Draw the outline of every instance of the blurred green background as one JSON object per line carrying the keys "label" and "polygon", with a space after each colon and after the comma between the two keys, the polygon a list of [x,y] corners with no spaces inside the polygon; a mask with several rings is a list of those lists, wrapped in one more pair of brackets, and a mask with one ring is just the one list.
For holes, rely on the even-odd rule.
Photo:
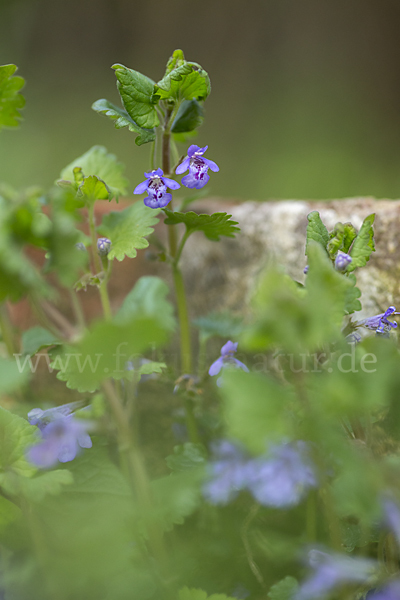
{"label": "blurred green background", "polygon": [[213,91],[206,104],[206,120],[195,143],[209,146],[208,156],[220,165],[220,174],[212,176],[209,194],[246,199],[301,198],[337,198],[356,195],[397,198],[400,194],[400,0],[221,0],[143,0],[0,0],[0,64],[16,63],[27,84],[24,91],[27,101],[22,128],[16,131],[6,130],[0,135],[0,180],[18,187],[34,184],[49,186],[65,165],[95,144],[103,144],[125,163],[132,188],[143,179],[143,171],[148,168],[149,146],[136,147],[133,135],[126,130],[117,131],[109,120],[92,112],[91,102],[103,97],[119,103],[112,64],[118,62],[142,72],[157,80],[162,77],[167,59],[175,48],[183,48],[187,59],[197,61],[210,73]]}

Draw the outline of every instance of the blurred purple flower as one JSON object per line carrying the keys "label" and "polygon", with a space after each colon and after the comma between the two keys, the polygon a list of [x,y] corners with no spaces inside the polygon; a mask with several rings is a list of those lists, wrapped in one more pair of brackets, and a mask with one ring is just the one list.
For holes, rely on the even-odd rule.
{"label": "blurred purple flower", "polygon": [[219,168],[216,163],[203,157],[203,154],[207,151],[208,146],[201,148],[196,145],[191,145],[188,150],[187,156],[180,165],[176,168],[176,174],[182,174],[189,169],[189,174],[182,178],[182,184],[189,188],[199,189],[205,186],[209,180],[209,176],[207,172],[209,168],[214,172],[218,172]]}
{"label": "blurred purple flower", "polygon": [[309,265],[306,265],[304,268],[303,272],[304,274],[308,274],[309,269]]}
{"label": "blurred purple flower", "polygon": [[305,441],[299,441],[292,443],[282,444],[271,447],[267,456],[251,461],[248,472],[248,487],[258,502],[262,505],[281,508],[293,506],[299,503],[309,489],[318,485],[316,470],[309,455],[309,448]]}
{"label": "blurred purple flower", "polygon": [[400,596],[400,580],[397,579],[391,582],[387,585],[379,590],[374,590],[373,592],[369,592],[366,597],[366,600],[399,600]]}
{"label": "blurred purple flower", "polygon": [[203,488],[204,495],[208,501],[214,504],[226,504],[237,496],[238,492],[246,487],[248,480],[248,470],[249,458],[239,446],[231,442],[224,440],[213,446],[214,459],[210,465],[210,479]]}
{"label": "blurred purple flower", "polygon": [[75,411],[83,407],[83,402],[78,401],[62,405],[45,410],[39,408],[35,408],[30,411],[27,416],[28,420],[31,425],[37,425],[41,431],[51,422],[57,419],[69,416]]}
{"label": "blurred purple flower", "polygon": [[397,323],[388,320],[388,317],[392,315],[399,315],[400,313],[396,312],[396,308],[394,306],[390,306],[385,312],[368,318],[363,320],[356,323],[357,326],[362,326],[372,330],[375,330],[377,334],[389,333],[392,328],[397,328]]}
{"label": "blurred purple flower", "polygon": [[342,585],[354,583],[365,583],[375,571],[376,567],[376,563],[372,560],[361,558],[352,558],[338,553],[330,554],[315,549],[310,551],[308,557],[310,565],[314,571],[313,575],[303,583],[295,594],[293,600],[319,600],[332,590]]}
{"label": "blurred purple flower", "polygon": [[49,468],[58,462],[68,462],[74,459],[80,450],[80,448],[92,448],[92,442],[90,437],[87,432],[91,425],[88,421],[76,419],[72,413],[73,409],[80,408],[81,403],[77,402],[50,409],[44,411],[38,408],[34,409],[28,413],[28,420],[33,425],[37,425],[41,433],[42,441],[27,450],[27,456],[30,461],[37,466],[43,468]]}
{"label": "blurred purple flower", "polygon": [[144,173],[146,180],[138,185],[132,193],[137,194],[147,193],[149,195],[144,198],[144,204],[149,207],[154,209],[157,208],[165,208],[172,199],[172,195],[167,192],[167,188],[174,190],[180,188],[180,184],[169,178],[163,176],[163,171],[159,168],[148,173]]}
{"label": "blurred purple flower", "polygon": [[335,259],[335,266],[336,270],[341,271],[345,271],[347,267],[352,261],[352,260],[351,256],[343,252],[339,251]]}
{"label": "blurred purple flower", "polygon": [[400,510],[399,506],[396,502],[386,496],[382,501],[384,513],[384,521],[388,528],[391,530],[395,537],[400,548]]}
{"label": "blurred purple flower", "polygon": [[[224,368],[230,367],[239,368],[245,371],[245,372],[249,372],[248,367],[243,363],[234,357],[237,350],[238,343],[233,343],[232,341],[228,341],[221,349],[221,355],[210,367],[208,372],[210,376],[215,376]],[[216,384],[221,385],[221,381],[222,380],[218,379]]]}
{"label": "blurred purple flower", "polygon": [[257,501],[262,505],[280,508],[284,508],[298,504],[308,489],[317,485],[317,479],[314,467],[308,455],[308,448],[305,442],[299,441],[292,444],[281,444],[273,447],[266,455],[256,458],[250,456],[236,444],[228,441],[223,441],[214,447],[214,457],[210,465],[210,478],[204,489],[204,495],[211,502],[215,504],[225,504],[236,497],[239,491],[246,489],[251,492]]}

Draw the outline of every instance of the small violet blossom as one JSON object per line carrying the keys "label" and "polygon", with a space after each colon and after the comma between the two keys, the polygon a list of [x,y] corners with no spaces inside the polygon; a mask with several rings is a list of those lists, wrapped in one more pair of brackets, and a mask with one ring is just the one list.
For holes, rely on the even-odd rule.
{"label": "small violet blossom", "polygon": [[[236,358],[234,356],[237,350],[238,343],[233,343],[232,341],[228,341],[221,349],[221,356],[215,361],[211,365],[208,372],[210,376],[215,376],[224,368],[230,367],[239,368],[246,372],[250,372],[247,366]],[[217,381],[217,385],[221,386],[221,377]]]}
{"label": "small violet blossom", "polygon": [[399,315],[400,313],[396,312],[396,308],[394,306],[390,306],[385,312],[368,318],[357,322],[356,325],[365,327],[371,330],[375,330],[377,334],[389,334],[392,328],[397,328],[397,323],[388,320],[388,317],[392,315]]}
{"label": "small violet blossom", "polygon": [[157,208],[165,208],[172,199],[172,195],[167,192],[167,188],[174,190],[180,188],[180,184],[173,180],[164,176],[162,170],[159,168],[148,173],[144,173],[146,180],[138,185],[132,193],[137,194],[147,193],[149,195],[144,198],[144,204],[149,207],[154,209]]}
{"label": "small violet blossom", "polygon": [[341,271],[345,271],[347,267],[352,261],[352,260],[351,256],[343,252],[339,251],[335,259],[335,266],[336,270]]}
{"label": "small violet blossom", "polygon": [[400,596],[400,580],[396,579],[391,582],[387,585],[381,589],[370,592],[366,595],[366,600],[399,600]]}
{"label": "small violet blossom", "polygon": [[49,468],[56,464],[58,461],[63,463],[72,461],[80,451],[80,448],[92,448],[92,442],[90,437],[87,432],[90,425],[89,423],[75,418],[72,412],[75,403],[43,411],[40,409],[33,409],[28,415],[29,422],[33,425],[37,425],[41,433],[42,441],[36,445],[30,447],[27,451],[28,460],[40,468]]}
{"label": "small violet blossom", "polygon": [[307,455],[308,451],[306,443],[301,441],[277,445],[271,448],[267,454],[257,458],[253,458],[247,455],[241,448],[229,441],[224,441],[214,448],[214,458],[210,466],[210,478],[203,490],[205,496],[212,504],[225,504],[234,499],[241,490],[247,489],[261,505],[279,508],[284,508],[298,504],[309,488],[317,486],[317,478],[315,468]]}
{"label": "small violet blossom", "polygon": [[277,445],[270,448],[267,458],[262,457],[251,462],[248,474],[248,486],[257,501],[262,505],[281,508],[297,505],[309,489],[318,485],[316,470],[309,456],[307,444],[303,441]]}
{"label": "small violet blossom", "polygon": [[295,594],[293,600],[319,600],[334,589],[343,585],[354,583],[359,584],[365,583],[375,571],[376,565],[374,561],[368,559],[358,558],[353,558],[337,553],[331,554],[318,550],[313,549],[309,553],[308,557],[310,566],[314,571],[313,575],[303,583]]}
{"label": "small violet blossom", "polygon": [[303,272],[305,275],[308,274],[309,269],[309,265],[306,265],[304,268]]}
{"label": "small violet blossom", "polygon": [[400,548],[400,507],[395,501],[388,497],[385,497],[382,502],[384,514],[384,524],[391,530],[395,537],[398,545]]}
{"label": "small violet blossom", "polygon": [[182,178],[182,183],[185,187],[199,189],[205,186],[209,180],[209,176],[207,172],[209,168],[214,172],[218,172],[219,168],[217,164],[211,160],[203,157],[203,154],[207,151],[208,146],[201,148],[196,145],[191,145],[188,150],[187,156],[183,161],[176,169],[176,174],[182,174],[189,169],[189,174]]}
{"label": "small violet blossom", "polygon": [[112,241],[105,237],[98,238],[97,245],[98,254],[102,257],[106,257],[111,249]]}

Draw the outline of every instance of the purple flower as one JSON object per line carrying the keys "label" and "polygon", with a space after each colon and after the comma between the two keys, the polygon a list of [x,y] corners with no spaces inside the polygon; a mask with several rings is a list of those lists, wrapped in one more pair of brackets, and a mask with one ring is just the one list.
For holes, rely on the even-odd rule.
{"label": "purple flower", "polygon": [[347,254],[340,251],[339,251],[335,259],[335,268],[339,271],[345,271],[347,267],[352,261],[352,260],[351,256]]}
{"label": "purple flower", "polygon": [[308,273],[309,269],[309,265],[306,265],[304,268],[303,273],[306,274]]}
{"label": "purple flower", "polygon": [[[218,374],[223,368],[229,367],[240,368],[246,372],[250,372],[249,371],[248,367],[243,363],[234,357],[237,350],[238,343],[233,343],[232,341],[228,341],[221,349],[221,356],[215,361],[211,365],[208,372],[210,376],[214,376]],[[221,385],[220,377],[217,382],[218,385]]]}
{"label": "purple flower", "polygon": [[352,558],[338,553],[330,554],[314,549],[309,552],[309,563],[314,571],[313,575],[301,585],[299,591],[294,595],[294,600],[319,600],[333,589],[345,584],[356,583],[365,583],[374,572],[376,567],[374,561],[361,558]]}
{"label": "purple flower", "polygon": [[267,454],[257,458],[253,458],[244,452],[240,447],[229,441],[223,441],[214,447],[214,458],[210,465],[210,478],[204,489],[204,495],[211,502],[215,504],[226,504],[237,496],[240,490],[248,489],[261,505],[281,508],[285,508],[297,504],[302,498],[308,489],[317,485],[317,479],[314,467],[308,455],[308,448],[305,442],[299,441],[292,444],[281,444],[273,447]]}
{"label": "purple flower", "polygon": [[102,237],[97,239],[97,248],[99,255],[103,257],[107,256],[111,248],[112,243],[109,239],[105,237]]}
{"label": "purple flower", "polygon": [[211,463],[209,469],[210,479],[204,487],[203,491],[204,495],[208,501],[214,504],[226,504],[235,498],[240,491],[246,487],[248,479],[248,470],[249,458],[239,446],[226,440],[214,445],[213,449],[214,459]]}
{"label": "purple flower", "polygon": [[384,512],[384,522],[393,533],[396,539],[399,546],[400,546],[400,509],[397,503],[390,498],[386,497],[382,501]]}
{"label": "purple flower", "polygon": [[163,171],[159,168],[148,173],[144,173],[146,180],[138,185],[132,193],[137,194],[147,193],[148,195],[144,200],[145,205],[151,208],[165,208],[172,199],[172,195],[167,192],[167,188],[174,190],[180,188],[180,184],[169,178],[163,176]]}
{"label": "purple flower", "polygon": [[83,403],[79,401],[62,405],[45,410],[39,408],[35,408],[30,411],[27,416],[28,420],[31,425],[36,425],[41,431],[51,422],[57,419],[69,416],[76,410],[82,408]]}
{"label": "purple flower", "polygon": [[298,442],[277,445],[270,448],[267,457],[261,457],[252,461],[249,467],[248,480],[248,487],[258,502],[262,505],[281,508],[293,506],[299,503],[309,489],[318,485],[315,467],[310,459],[308,446],[303,440]]}
{"label": "purple flower", "polygon": [[37,408],[29,412],[28,417],[29,422],[33,425],[37,425],[41,433],[42,441],[36,445],[29,448],[27,452],[27,456],[30,461],[37,466],[43,468],[49,468],[58,462],[71,462],[76,456],[81,448],[92,448],[92,441],[87,431],[91,424],[86,421],[76,419],[72,413],[74,409],[80,407],[82,403],[71,403],[43,411]]}
{"label": "purple flower", "polygon": [[373,592],[369,592],[366,597],[366,600],[399,600],[400,596],[400,580],[398,579],[391,582],[383,588],[379,590],[374,590]]}
{"label": "purple flower", "polygon": [[400,314],[399,312],[396,312],[396,308],[394,306],[390,306],[385,312],[363,320],[356,323],[357,326],[362,326],[375,331],[380,334],[390,333],[391,328],[397,328],[397,323],[395,322],[389,321],[387,317],[391,315],[396,315]]}
{"label": "purple flower", "polygon": [[209,180],[209,176],[207,172],[209,168],[214,172],[218,172],[219,168],[216,163],[203,157],[203,154],[207,151],[208,146],[201,148],[196,145],[191,145],[188,150],[187,156],[180,165],[176,168],[176,174],[182,174],[189,169],[189,174],[182,178],[182,184],[189,188],[199,189],[205,186]]}

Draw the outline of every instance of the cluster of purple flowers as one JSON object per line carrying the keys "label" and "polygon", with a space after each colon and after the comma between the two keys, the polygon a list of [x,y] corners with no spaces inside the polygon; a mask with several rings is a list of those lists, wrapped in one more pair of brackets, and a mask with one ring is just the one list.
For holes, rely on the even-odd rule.
{"label": "cluster of purple flowers", "polygon": [[40,468],[49,468],[55,465],[58,461],[63,463],[71,461],[75,458],[82,448],[92,448],[92,440],[87,432],[90,427],[90,423],[76,418],[73,413],[74,408],[80,407],[80,403],[72,403],[43,411],[37,407],[28,413],[28,419],[31,425],[36,425],[40,430],[42,441],[28,449],[27,454],[28,460]]}
{"label": "cluster of purple flowers", "polygon": [[236,444],[228,441],[221,441],[214,449],[214,458],[210,466],[210,477],[203,490],[205,497],[213,504],[225,504],[234,499],[241,490],[248,489],[261,505],[279,508],[285,508],[298,504],[309,489],[318,485],[316,470],[309,455],[309,446],[304,442],[284,443],[272,446],[264,456],[255,458],[248,455]]}
{"label": "cluster of purple flowers", "polygon": [[[236,358],[234,355],[237,351],[238,342],[237,344],[229,340],[221,349],[221,354],[219,358],[213,362],[209,369],[209,375],[212,376],[219,374],[222,369],[231,367],[236,368],[240,368],[246,372],[250,372],[247,366]],[[220,377],[217,381],[217,385],[221,386],[222,380]]]}
{"label": "cluster of purple flowers", "polygon": [[[187,156],[183,161],[176,169],[176,174],[182,174],[189,169],[189,174],[182,178],[182,184],[186,187],[193,189],[200,189],[205,186],[209,180],[208,169],[218,173],[219,169],[216,163],[209,159],[202,157],[207,150],[208,146],[201,148],[196,145],[191,145],[188,150]],[[173,180],[164,176],[162,169],[158,168],[148,173],[144,173],[146,180],[138,185],[132,193],[137,194],[148,193],[144,200],[145,205],[151,208],[163,208],[167,206],[172,199],[172,195],[166,191],[168,188],[174,190],[180,188],[180,184]]]}
{"label": "cluster of purple flowers", "polygon": [[336,270],[340,271],[344,271],[346,270],[348,265],[352,262],[352,260],[351,256],[343,252],[339,251],[336,256],[335,261],[335,266]]}

